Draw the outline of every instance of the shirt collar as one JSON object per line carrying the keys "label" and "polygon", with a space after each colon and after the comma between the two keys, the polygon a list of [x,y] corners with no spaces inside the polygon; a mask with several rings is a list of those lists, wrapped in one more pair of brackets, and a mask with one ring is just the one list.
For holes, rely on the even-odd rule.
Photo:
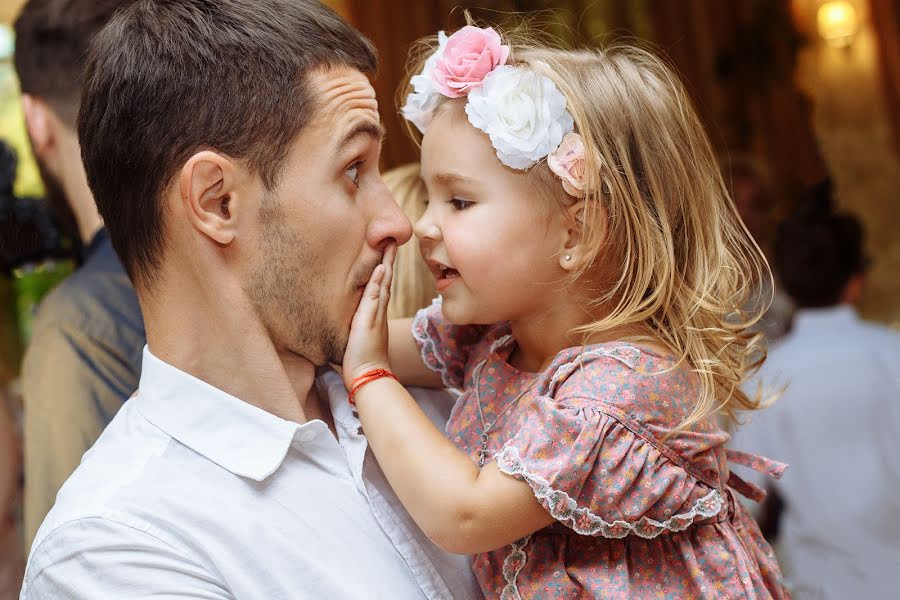
{"label": "shirt collar", "polygon": [[847,304],[840,304],[824,308],[813,308],[798,309],[794,316],[793,327],[795,331],[809,332],[814,333],[823,329],[852,324],[860,320],[855,308]]}
{"label": "shirt collar", "polygon": [[109,245],[111,248],[111,243],[108,231],[105,227],[101,227],[93,236],[90,241],[82,250],[82,262],[86,262],[90,258],[102,247],[100,246]]}
{"label": "shirt collar", "polygon": [[317,420],[302,425],[285,420],[237,398],[156,358],[145,345],[137,402],[138,409],[149,421],[182,444],[236,475],[262,481],[280,467],[298,431],[309,429],[328,429],[324,423]]}
{"label": "shirt collar", "polygon": [[349,401],[349,395],[341,377],[336,371],[329,367],[318,374],[320,389],[327,396],[336,428],[340,434],[357,435],[361,424]]}

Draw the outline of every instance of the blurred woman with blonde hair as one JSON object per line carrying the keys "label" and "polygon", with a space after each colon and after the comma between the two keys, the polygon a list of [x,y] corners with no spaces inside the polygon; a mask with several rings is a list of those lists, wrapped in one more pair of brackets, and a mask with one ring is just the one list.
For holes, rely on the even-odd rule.
{"label": "blurred woman with blonde hair", "polygon": [[[406,244],[398,248],[394,266],[394,276],[388,310],[388,318],[411,318],[422,308],[428,306],[436,295],[433,276],[421,256],[417,239],[413,238]],[[427,192],[420,176],[420,164],[410,163],[393,169],[383,174],[383,180],[393,194],[399,206],[412,222],[416,222],[424,213],[427,199]]]}

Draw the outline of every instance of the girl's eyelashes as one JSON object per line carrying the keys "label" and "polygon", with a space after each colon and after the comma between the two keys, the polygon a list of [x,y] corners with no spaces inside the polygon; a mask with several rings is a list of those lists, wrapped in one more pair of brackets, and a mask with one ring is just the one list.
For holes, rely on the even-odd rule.
{"label": "girl's eyelashes", "polygon": [[345,174],[355,187],[359,188],[359,171],[363,165],[365,161],[357,161],[352,164],[345,170]]}
{"label": "girl's eyelashes", "polygon": [[475,203],[468,200],[453,197],[447,202],[452,205],[456,210],[461,211],[467,209]]}
{"label": "girl's eyelashes", "polygon": [[[460,211],[470,207],[474,204],[474,202],[456,197],[452,197],[446,201],[448,205],[449,203],[456,210]],[[424,207],[427,209],[431,202],[427,196],[426,196],[422,201]]]}

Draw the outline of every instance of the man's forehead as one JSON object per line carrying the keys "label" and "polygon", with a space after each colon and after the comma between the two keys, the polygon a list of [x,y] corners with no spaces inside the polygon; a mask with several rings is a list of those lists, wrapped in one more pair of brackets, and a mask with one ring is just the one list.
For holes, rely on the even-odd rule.
{"label": "man's forehead", "polygon": [[346,67],[318,71],[310,76],[310,83],[317,97],[318,108],[315,121],[324,121],[328,125],[339,129],[341,124],[362,119],[370,120],[380,124],[376,94],[374,89],[366,76],[358,70]]}

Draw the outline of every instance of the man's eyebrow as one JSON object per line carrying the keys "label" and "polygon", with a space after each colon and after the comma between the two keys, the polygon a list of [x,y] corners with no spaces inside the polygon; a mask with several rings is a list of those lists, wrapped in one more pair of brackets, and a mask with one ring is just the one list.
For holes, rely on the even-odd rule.
{"label": "man's eyebrow", "polygon": [[338,150],[341,154],[358,136],[366,136],[381,144],[385,135],[385,130],[383,126],[372,121],[363,121],[355,124],[340,140],[337,145]]}

